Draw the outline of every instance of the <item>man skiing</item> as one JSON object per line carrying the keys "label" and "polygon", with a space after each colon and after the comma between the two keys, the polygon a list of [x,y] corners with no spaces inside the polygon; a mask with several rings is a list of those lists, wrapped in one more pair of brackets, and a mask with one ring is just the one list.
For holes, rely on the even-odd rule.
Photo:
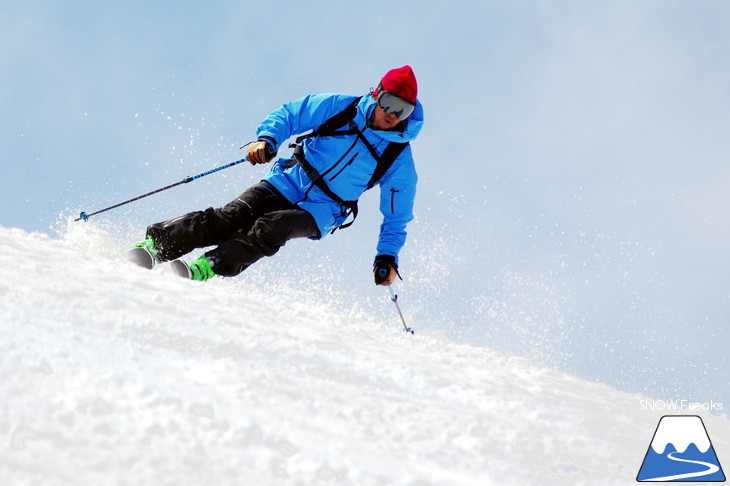
{"label": "man skiing", "polygon": [[[380,185],[380,210],[383,216],[373,268],[375,284],[389,286],[398,274],[398,254],[405,242],[407,223],[413,219],[413,207],[417,178],[409,142],[417,137],[423,123],[423,109],[417,98],[417,83],[411,67],[405,66],[387,72],[375,90],[362,97],[334,94],[311,95],[285,104],[267,116],[257,129],[257,140],[248,146],[246,156],[251,165],[267,163],[273,159],[281,144],[294,135],[311,132],[297,138],[293,158],[278,160],[260,183],[253,186],[222,208],[194,212],[147,227],[146,240],[136,244],[127,256],[136,263],[151,269],[157,262],[173,261],[175,272],[195,280],[207,280],[214,276],[236,276],[263,256],[272,256],[291,238],[319,239],[338,228],[349,226],[357,215],[357,200],[363,192],[376,184]],[[216,246],[188,265],[178,259],[193,249]]]}

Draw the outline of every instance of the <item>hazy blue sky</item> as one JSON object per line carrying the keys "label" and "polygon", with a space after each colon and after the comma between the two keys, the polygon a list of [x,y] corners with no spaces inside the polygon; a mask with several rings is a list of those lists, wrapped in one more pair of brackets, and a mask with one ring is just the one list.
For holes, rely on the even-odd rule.
{"label": "hazy blue sky", "polygon": [[[730,3],[717,1],[365,2],[89,2],[3,1],[0,13],[0,134],[3,181],[0,225],[37,231],[65,230],[68,217],[100,208],[242,157],[237,147],[253,138],[256,124],[279,104],[312,92],[366,93],[387,69],[410,63],[418,78],[427,121],[414,148],[420,179],[415,221],[402,256],[401,304],[416,328],[542,360],[579,375],[659,397],[730,401],[728,351],[730,243],[730,162]],[[342,300],[342,308],[361,307],[390,319],[394,311],[369,278],[379,219],[373,194],[366,195],[358,224],[319,243],[293,241],[281,254],[240,277],[256,282],[276,279],[313,285],[312,296]],[[145,225],[194,209],[224,204],[261,176],[263,169],[240,166],[98,217],[91,221],[132,242],[143,235]]]}

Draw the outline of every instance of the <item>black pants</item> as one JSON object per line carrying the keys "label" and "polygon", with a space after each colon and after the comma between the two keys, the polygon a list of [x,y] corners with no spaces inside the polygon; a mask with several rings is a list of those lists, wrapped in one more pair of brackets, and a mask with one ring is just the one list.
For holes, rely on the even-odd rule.
{"label": "black pants", "polygon": [[158,261],[168,261],[178,258],[197,248],[218,246],[205,254],[216,274],[224,276],[235,276],[264,256],[273,256],[289,239],[305,237],[319,237],[320,233],[313,217],[287,200],[270,183],[263,182],[250,188],[233,201],[222,208],[193,212],[168,221],[154,224],[147,228],[147,233],[155,242]]}

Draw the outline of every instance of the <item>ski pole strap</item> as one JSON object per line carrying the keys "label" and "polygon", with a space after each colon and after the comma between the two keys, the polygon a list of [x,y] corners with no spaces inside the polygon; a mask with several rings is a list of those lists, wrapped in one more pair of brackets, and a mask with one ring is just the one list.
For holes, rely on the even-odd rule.
{"label": "ski pole strap", "polygon": [[353,201],[345,201],[327,186],[322,176],[306,159],[303,154],[303,149],[301,145],[293,144],[289,147],[294,147],[293,157],[296,162],[300,165],[312,183],[331,199],[347,209],[347,217],[352,216],[352,220],[346,223],[341,224],[338,228],[343,229],[352,225],[358,214],[358,204],[357,200]]}

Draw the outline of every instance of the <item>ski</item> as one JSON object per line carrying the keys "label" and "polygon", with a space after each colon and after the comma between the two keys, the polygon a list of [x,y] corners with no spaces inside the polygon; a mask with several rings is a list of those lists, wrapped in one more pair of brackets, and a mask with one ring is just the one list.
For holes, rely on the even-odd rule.
{"label": "ski", "polygon": [[[135,264],[140,267],[150,270],[154,268],[157,263],[153,255],[147,247],[135,247],[128,251],[126,255],[127,260]],[[192,279],[192,272],[186,263],[181,260],[178,259],[168,262],[173,273],[183,278]]]}

